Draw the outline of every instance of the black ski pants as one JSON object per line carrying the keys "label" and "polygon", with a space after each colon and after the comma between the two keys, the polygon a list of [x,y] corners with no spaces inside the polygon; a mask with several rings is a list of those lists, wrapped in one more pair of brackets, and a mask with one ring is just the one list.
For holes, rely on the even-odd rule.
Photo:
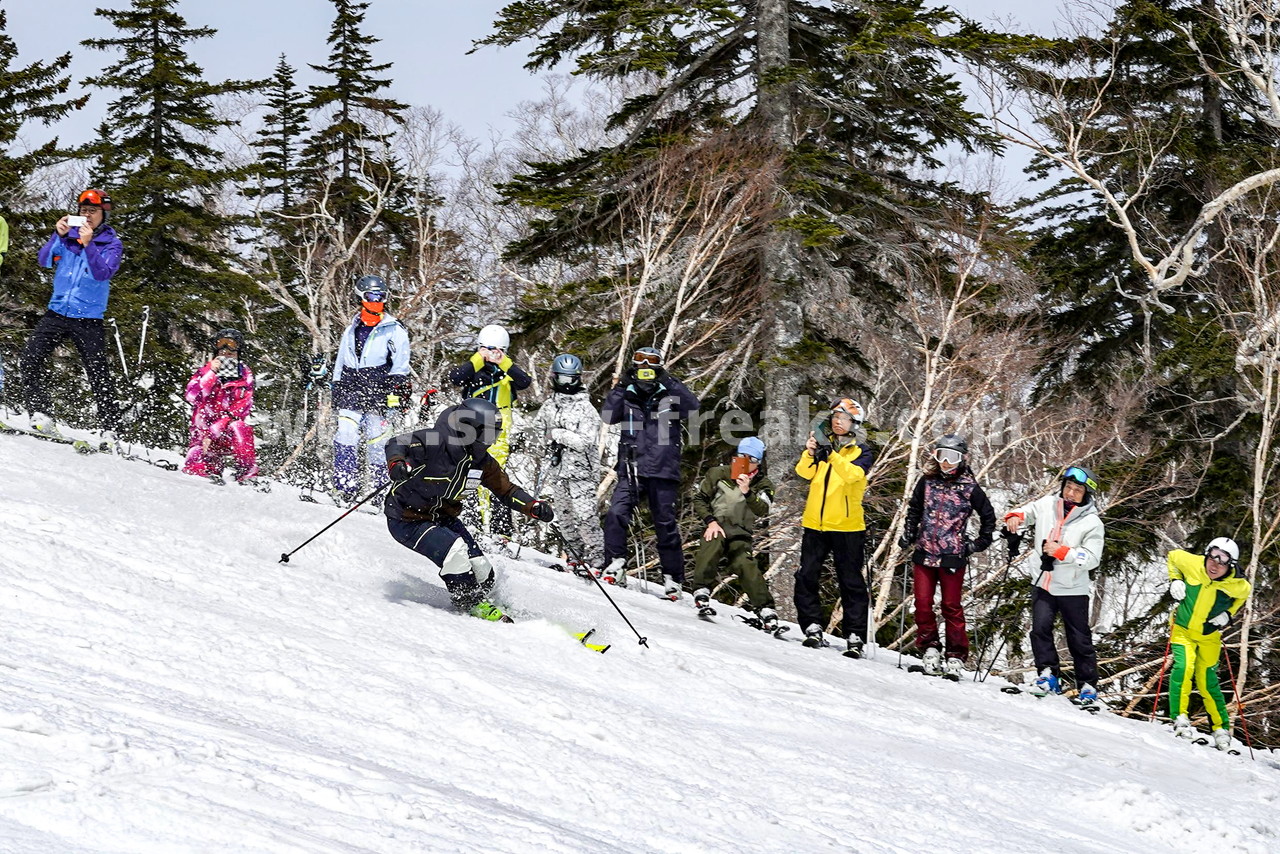
{"label": "black ski pants", "polygon": [[685,577],[682,543],[677,523],[679,490],[679,481],[653,477],[636,477],[636,482],[624,475],[618,481],[604,519],[603,530],[606,563],[616,557],[625,557],[627,553],[627,533],[635,508],[643,496],[648,505],[654,524],[660,562],[663,573],[682,583]]}
{"label": "black ski pants", "polygon": [[802,534],[800,567],[795,574],[794,600],[801,630],[811,624],[822,625],[822,612],[819,591],[822,570],[828,555],[832,557],[840,592],[843,613],[842,628],[846,639],[855,636],[866,642],[869,598],[867,584],[863,573],[865,553],[865,531],[850,532],[818,531],[805,527]]}
{"label": "black ski pants", "polygon": [[53,408],[43,370],[45,362],[60,343],[68,336],[80,354],[97,408],[99,422],[104,429],[116,429],[119,415],[107,364],[104,323],[101,319],[81,318],[69,318],[51,310],[45,313],[28,339],[22,358],[22,367],[28,411],[52,414]]}
{"label": "black ski pants", "polygon": [[1030,638],[1037,673],[1048,667],[1056,675],[1060,675],[1060,661],[1054,637],[1055,617],[1061,613],[1069,651],[1073,660],[1077,685],[1088,683],[1096,686],[1098,677],[1097,656],[1093,645],[1089,620],[1089,595],[1056,596],[1036,586],[1032,591],[1032,626]]}

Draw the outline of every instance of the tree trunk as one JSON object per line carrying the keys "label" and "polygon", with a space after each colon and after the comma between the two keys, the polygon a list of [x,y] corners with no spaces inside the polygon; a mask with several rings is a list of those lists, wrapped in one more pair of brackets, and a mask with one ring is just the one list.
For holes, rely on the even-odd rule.
{"label": "tree trunk", "polygon": [[[791,423],[799,402],[801,370],[787,358],[803,338],[804,322],[798,249],[794,236],[775,229],[764,241],[760,270],[767,299],[762,302],[766,312],[759,321],[767,326],[766,340],[776,358],[765,365],[765,408],[761,432],[777,470],[783,473],[807,434],[807,418],[797,418],[804,423]],[[764,137],[780,153],[785,162],[794,148],[793,87],[786,74],[790,64],[789,0],[757,0],[757,115]],[[798,554],[795,543],[804,496],[795,477],[778,477],[778,489],[772,513],[780,534],[770,575],[782,575],[780,562]],[[774,194],[775,217],[782,218],[792,214],[790,197],[785,188],[786,166]],[[790,588],[775,594],[786,615],[793,600]]]}

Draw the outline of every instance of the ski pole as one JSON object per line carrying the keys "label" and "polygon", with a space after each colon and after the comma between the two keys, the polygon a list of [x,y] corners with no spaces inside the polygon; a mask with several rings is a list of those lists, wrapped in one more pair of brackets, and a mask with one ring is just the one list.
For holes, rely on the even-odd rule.
{"label": "ski pole", "polygon": [[[1021,534],[1011,532],[1006,528],[1001,531],[1000,536],[1006,541],[1007,551],[1006,563],[1002,569],[997,573],[997,577],[1006,576],[1019,552],[1022,538]],[[989,637],[986,643],[979,643],[978,659],[974,674],[974,681],[978,681],[978,675],[982,670],[981,662],[984,657],[991,642]],[[996,604],[992,611],[998,616],[1008,590],[1003,590],[996,600]]]}
{"label": "ski pole", "polygon": [[138,354],[137,368],[140,372],[141,367],[149,319],[150,306],[146,305],[143,310],[143,321],[141,329],[141,335]]}
{"label": "ski pole", "polygon": [[1237,706],[1237,715],[1243,726],[1245,736],[1246,744],[1250,752],[1250,759],[1256,761],[1252,750],[1251,739],[1247,723],[1247,719],[1243,713],[1240,692],[1236,684],[1232,667],[1229,655],[1224,654],[1224,658],[1227,664],[1228,672]]}
{"label": "ski pole", "polygon": [[904,642],[905,615],[907,608],[907,569],[912,563],[910,554],[903,563],[902,586],[902,600],[900,613],[899,634],[898,642],[899,648],[899,652],[897,668],[902,669],[903,650]]}
{"label": "ski pole", "polygon": [[[587,573],[595,584],[618,612],[628,626],[638,636],[639,644],[648,648],[647,638],[641,635],[607,591],[588,566]],[[563,547],[580,565],[585,566],[583,556],[576,549],[571,547],[560,528],[558,523],[553,522],[551,527]]]}
{"label": "ski pole", "polygon": [[129,380],[129,372],[120,334],[115,317],[112,317],[107,320],[113,328],[122,365],[122,369],[126,379]]}
{"label": "ski pole", "polygon": [[1171,648],[1172,630],[1170,636],[1167,642],[1158,679],[1155,697],[1153,703],[1153,708],[1149,720],[1154,721],[1157,713],[1161,690],[1163,683],[1163,679],[1167,666],[1169,652]]}
{"label": "ski pole", "polygon": [[363,498],[339,517],[327,525],[311,537],[291,551],[283,554],[278,563],[288,563],[291,556],[356,510],[390,485],[391,480],[380,486]]}

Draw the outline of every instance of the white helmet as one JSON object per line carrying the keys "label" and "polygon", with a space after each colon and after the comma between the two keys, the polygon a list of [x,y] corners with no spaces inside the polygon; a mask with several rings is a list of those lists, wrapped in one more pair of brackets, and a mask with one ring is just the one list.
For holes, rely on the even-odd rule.
{"label": "white helmet", "polygon": [[1214,549],[1218,549],[1230,556],[1232,562],[1238,562],[1239,558],[1239,548],[1236,542],[1232,539],[1228,537],[1218,537],[1210,542],[1205,551],[1206,555]]}
{"label": "white helmet", "polygon": [[507,332],[502,326],[494,325],[488,325],[481,329],[478,335],[477,342],[478,346],[507,351],[510,345],[510,338]]}

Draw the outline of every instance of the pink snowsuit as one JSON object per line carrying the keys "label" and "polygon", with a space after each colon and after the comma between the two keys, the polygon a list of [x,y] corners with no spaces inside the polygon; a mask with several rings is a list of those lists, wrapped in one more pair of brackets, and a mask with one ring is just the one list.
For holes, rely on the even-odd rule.
{"label": "pink snowsuit", "polygon": [[239,364],[240,375],[237,379],[221,380],[210,363],[198,368],[187,385],[185,399],[194,406],[190,428],[190,445],[183,471],[198,476],[220,475],[228,457],[233,458],[237,481],[258,475],[253,428],[244,421],[253,411],[254,375],[247,365]]}

